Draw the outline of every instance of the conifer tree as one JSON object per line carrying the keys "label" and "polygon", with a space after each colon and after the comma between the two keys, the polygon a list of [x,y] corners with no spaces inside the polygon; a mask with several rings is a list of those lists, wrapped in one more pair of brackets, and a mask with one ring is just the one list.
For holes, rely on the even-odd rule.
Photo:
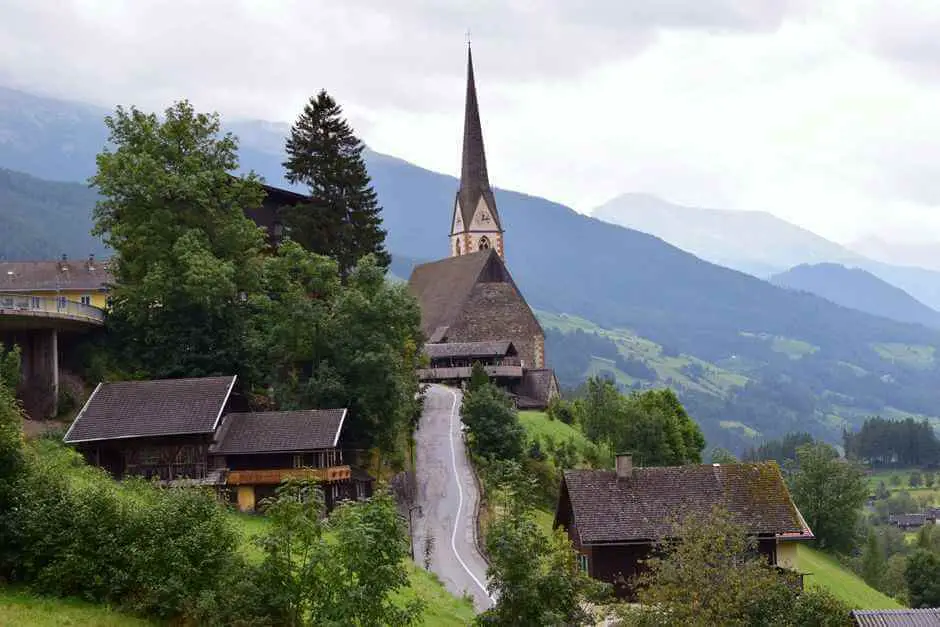
{"label": "conifer tree", "polygon": [[382,228],[381,210],[362,157],[365,146],[355,135],[351,127],[342,115],[342,109],[324,89],[311,98],[293,126],[286,144],[287,159],[284,163],[287,181],[308,185],[311,202],[286,209],[284,215],[289,236],[309,250],[336,258],[341,274],[344,278],[360,258],[370,253],[375,255],[381,267],[386,268],[391,260],[384,246],[386,233]]}

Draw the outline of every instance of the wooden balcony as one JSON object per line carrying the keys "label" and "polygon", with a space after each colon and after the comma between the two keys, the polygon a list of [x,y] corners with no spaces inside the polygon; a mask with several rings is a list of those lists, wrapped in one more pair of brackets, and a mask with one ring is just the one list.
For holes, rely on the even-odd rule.
{"label": "wooden balcony", "polygon": [[[417,369],[417,374],[420,381],[439,381],[471,379],[472,367],[440,367],[434,368]],[[484,366],[484,370],[490,377],[513,378],[520,378],[524,375],[522,366],[516,365],[496,365],[494,366]]]}
{"label": "wooden balcony", "polygon": [[311,468],[271,469],[255,470],[234,470],[227,473],[226,485],[277,485],[289,479],[302,479],[332,482],[336,481],[347,480],[351,478],[351,467],[346,465],[315,469]]}

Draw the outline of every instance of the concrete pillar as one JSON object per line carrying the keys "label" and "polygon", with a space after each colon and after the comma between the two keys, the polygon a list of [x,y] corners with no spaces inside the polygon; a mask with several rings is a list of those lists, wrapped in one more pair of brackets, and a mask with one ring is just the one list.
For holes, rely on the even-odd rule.
{"label": "concrete pillar", "polygon": [[49,365],[51,369],[51,388],[52,400],[50,413],[53,418],[58,414],[59,386],[59,362],[58,339],[58,333],[56,329],[52,329],[49,344]]}

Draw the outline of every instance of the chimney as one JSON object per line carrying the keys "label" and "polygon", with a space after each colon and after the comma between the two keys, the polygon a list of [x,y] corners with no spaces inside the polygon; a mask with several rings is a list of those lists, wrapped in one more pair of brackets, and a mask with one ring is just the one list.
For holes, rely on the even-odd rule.
{"label": "chimney", "polygon": [[632,454],[616,454],[616,473],[618,479],[622,479],[631,478],[633,475],[633,469]]}
{"label": "chimney", "polygon": [[95,257],[94,253],[90,253],[87,261],[86,266],[90,271],[94,271],[95,269]]}
{"label": "chimney", "polygon": [[59,267],[60,272],[68,272],[68,256],[62,253],[60,262]]}

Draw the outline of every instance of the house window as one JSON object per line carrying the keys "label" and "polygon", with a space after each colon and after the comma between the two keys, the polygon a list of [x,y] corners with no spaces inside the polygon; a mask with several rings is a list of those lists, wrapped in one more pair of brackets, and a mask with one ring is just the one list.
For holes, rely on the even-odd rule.
{"label": "house window", "polygon": [[67,299],[65,296],[61,296],[59,297],[58,298],[58,309],[66,309],[67,307]]}
{"label": "house window", "polygon": [[80,297],[80,301],[82,305],[90,306],[91,304],[91,296],[89,295],[83,295]]}
{"label": "house window", "polygon": [[588,556],[580,553],[577,556],[579,570],[585,574],[589,574],[589,560]]}
{"label": "house window", "polygon": [[486,250],[490,248],[490,244],[488,238],[484,236],[480,238],[479,243],[479,250]]}
{"label": "house window", "polygon": [[292,457],[292,468],[300,468],[304,466],[303,461],[303,456],[300,454],[294,454]]}
{"label": "house window", "polygon": [[41,299],[38,297],[35,296],[31,297],[31,308],[34,309],[40,309],[41,307]]}

